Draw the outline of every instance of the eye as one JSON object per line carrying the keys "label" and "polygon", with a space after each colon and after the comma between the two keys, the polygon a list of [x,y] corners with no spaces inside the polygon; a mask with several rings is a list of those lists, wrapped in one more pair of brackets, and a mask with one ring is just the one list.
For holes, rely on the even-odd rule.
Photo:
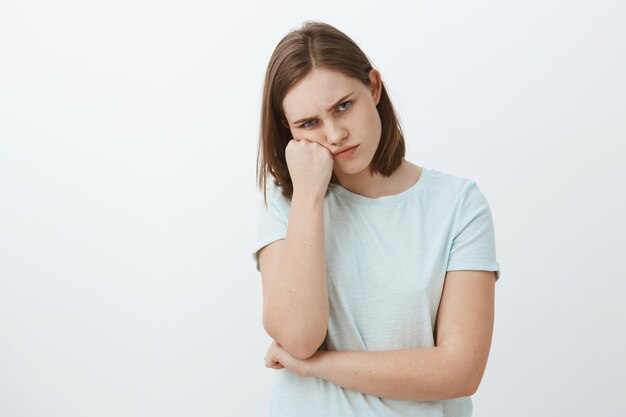
{"label": "eye", "polygon": [[[349,100],[344,102],[339,105],[339,109],[343,109],[338,111],[343,112],[344,112],[348,110],[350,107],[352,103],[352,100]],[[307,128],[312,126],[313,125],[308,123],[313,122],[316,120],[311,119],[313,120],[308,120],[308,121],[300,125],[301,128]],[[347,107],[341,107],[345,105],[347,105]]]}
{"label": "eye", "polygon": [[[343,111],[347,110],[351,105],[352,100],[348,100],[348,101],[341,103],[339,107],[344,109]],[[340,107],[344,105],[346,104],[349,106],[345,107]]]}

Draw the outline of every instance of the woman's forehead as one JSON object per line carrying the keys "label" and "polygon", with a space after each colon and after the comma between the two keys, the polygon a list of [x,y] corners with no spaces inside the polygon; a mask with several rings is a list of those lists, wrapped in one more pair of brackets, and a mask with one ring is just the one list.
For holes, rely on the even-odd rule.
{"label": "woman's forehead", "polygon": [[350,93],[356,93],[365,86],[358,80],[345,75],[337,71],[322,69],[315,69],[289,89],[283,100],[283,108],[288,118],[295,119],[302,117],[306,117],[319,112],[324,112],[339,99]]}

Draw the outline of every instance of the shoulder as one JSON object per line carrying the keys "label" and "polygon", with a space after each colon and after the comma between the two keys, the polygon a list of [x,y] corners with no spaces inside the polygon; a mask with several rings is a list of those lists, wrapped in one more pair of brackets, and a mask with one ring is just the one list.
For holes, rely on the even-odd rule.
{"label": "shoulder", "polygon": [[276,185],[271,182],[268,182],[266,192],[267,198],[267,202],[268,206],[273,206],[281,211],[288,211],[291,204],[291,200],[283,194],[283,190],[281,186]]}
{"label": "shoulder", "polygon": [[445,186],[449,187],[462,189],[473,183],[476,183],[474,179],[446,172],[436,169],[430,168],[430,173],[431,183],[441,186]]}
{"label": "shoulder", "polygon": [[453,174],[439,170],[430,168],[429,171],[429,189],[433,195],[435,195],[443,201],[450,203],[460,202],[468,193],[478,191],[478,187],[474,179],[458,175]]}

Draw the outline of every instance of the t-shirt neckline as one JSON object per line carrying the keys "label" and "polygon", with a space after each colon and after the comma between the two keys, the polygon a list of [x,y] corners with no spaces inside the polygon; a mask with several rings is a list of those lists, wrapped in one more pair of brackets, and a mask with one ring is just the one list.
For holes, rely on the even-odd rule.
{"label": "t-shirt neckline", "polygon": [[372,198],[360,195],[352,192],[340,185],[339,183],[333,184],[333,188],[342,199],[348,201],[361,204],[378,205],[383,205],[397,202],[406,199],[425,187],[425,184],[430,174],[430,169],[422,165],[422,171],[420,176],[416,183],[415,183],[405,190],[399,193],[392,195],[384,196],[376,198]]}

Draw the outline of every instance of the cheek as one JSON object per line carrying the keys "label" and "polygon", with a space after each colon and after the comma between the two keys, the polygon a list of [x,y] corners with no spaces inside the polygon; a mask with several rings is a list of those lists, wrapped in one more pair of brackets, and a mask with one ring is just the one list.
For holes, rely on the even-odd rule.
{"label": "cheek", "polygon": [[326,144],[318,137],[314,131],[304,131],[300,132],[296,131],[292,131],[292,136],[294,139],[301,140],[306,140],[310,142],[316,143],[322,146],[326,147]]}
{"label": "cheek", "polygon": [[378,136],[379,136],[382,130],[382,124],[379,113],[378,112],[376,108],[377,107],[372,107],[369,118],[370,122],[370,129],[374,132],[376,132]]}
{"label": "cheek", "polygon": [[381,120],[376,107],[372,106],[371,108],[369,107],[362,109],[359,113],[354,115],[355,117],[351,120],[351,125],[353,129],[357,129],[362,132],[370,134],[378,133],[381,129]]}

